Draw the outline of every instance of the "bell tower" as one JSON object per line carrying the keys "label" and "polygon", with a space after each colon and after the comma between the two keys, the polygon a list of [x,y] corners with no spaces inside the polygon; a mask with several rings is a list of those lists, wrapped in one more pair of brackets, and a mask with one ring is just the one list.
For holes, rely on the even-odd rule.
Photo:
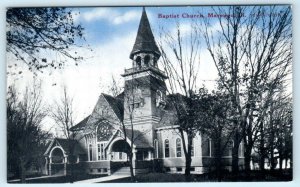
{"label": "bell tower", "polygon": [[[130,125],[132,120],[134,127],[135,130],[144,131],[146,130],[153,131],[160,118],[159,110],[165,105],[166,87],[165,80],[167,77],[163,71],[158,68],[158,59],[160,58],[161,54],[154,38],[145,9],[144,7],[143,10],[136,38],[134,45],[129,57],[132,61],[132,67],[128,69],[125,69],[123,76],[125,80],[124,97],[124,116],[125,124]],[[154,136],[152,131],[148,137],[149,141]]]}

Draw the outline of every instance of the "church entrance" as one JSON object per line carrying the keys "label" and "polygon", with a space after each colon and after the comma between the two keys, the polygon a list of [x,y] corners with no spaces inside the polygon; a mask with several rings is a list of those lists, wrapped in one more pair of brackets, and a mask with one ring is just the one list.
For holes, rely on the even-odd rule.
{"label": "church entrance", "polygon": [[55,147],[52,151],[50,155],[51,161],[50,160],[51,168],[51,175],[60,174],[65,174],[66,166],[66,161],[65,156],[63,152],[62,148],[58,147]]}
{"label": "church entrance", "polygon": [[129,144],[124,140],[116,140],[118,141],[114,142],[111,148],[111,161],[116,162],[118,162],[124,166],[129,166],[129,162],[128,153],[131,151],[130,148]]}

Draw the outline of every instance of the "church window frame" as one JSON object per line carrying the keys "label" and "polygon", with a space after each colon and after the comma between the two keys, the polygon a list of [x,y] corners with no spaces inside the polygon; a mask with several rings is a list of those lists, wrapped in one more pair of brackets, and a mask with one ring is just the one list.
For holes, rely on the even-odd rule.
{"label": "church window frame", "polygon": [[89,144],[89,152],[88,150],[89,156],[88,154],[89,158],[89,161],[93,161],[93,148],[92,144]]}
{"label": "church window frame", "polygon": [[243,140],[239,145],[239,150],[238,154],[239,152],[238,156],[241,158],[245,157],[244,156],[244,145]]}
{"label": "church window frame", "polygon": [[[212,142],[210,138],[206,138],[202,143],[201,147],[202,147],[202,156],[205,157],[211,157],[212,155]],[[204,152],[207,152],[207,155],[203,155],[204,153],[203,152],[204,150],[203,146],[206,144],[207,151]]]}
{"label": "church window frame", "polygon": [[106,142],[98,142],[97,145],[97,159],[98,161],[103,160],[107,160],[107,155],[105,150]]}
{"label": "church window frame", "polygon": [[149,64],[151,59],[150,55],[146,55],[144,58],[144,65],[145,67],[149,67]]}
{"label": "church window frame", "polygon": [[155,158],[159,158],[158,153],[158,142],[156,138],[154,141],[154,142],[155,156],[154,154]]}
{"label": "church window frame", "polygon": [[164,158],[169,158],[170,156],[170,143],[169,139],[165,139],[164,142]]}
{"label": "church window frame", "polygon": [[182,142],[181,138],[177,138],[175,142],[175,150],[176,152],[175,153],[176,157],[180,157],[178,158],[182,157]]}
{"label": "church window frame", "polygon": [[192,139],[191,150],[191,157],[195,157],[195,149],[194,140],[196,139]]}
{"label": "church window frame", "polygon": [[139,69],[141,69],[141,64],[142,66],[141,61],[141,57],[139,56],[137,56],[135,62],[136,60],[136,67]]}

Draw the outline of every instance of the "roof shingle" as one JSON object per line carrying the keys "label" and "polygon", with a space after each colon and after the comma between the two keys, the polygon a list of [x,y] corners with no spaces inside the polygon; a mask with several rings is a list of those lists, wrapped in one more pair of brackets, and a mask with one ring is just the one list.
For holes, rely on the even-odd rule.
{"label": "roof shingle", "polygon": [[161,54],[158,47],[157,46],[154,38],[146,12],[144,8],[143,9],[143,10],[139,26],[136,38],[135,43],[132,50],[130,54],[130,59],[133,59],[133,57],[136,53],[143,52],[151,52],[157,55],[158,56],[162,55]]}

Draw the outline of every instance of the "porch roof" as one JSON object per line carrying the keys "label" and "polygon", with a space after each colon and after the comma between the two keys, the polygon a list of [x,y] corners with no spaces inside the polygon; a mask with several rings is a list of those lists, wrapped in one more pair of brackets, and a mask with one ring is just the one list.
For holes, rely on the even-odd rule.
{"label": "porch roof", "polygon": [[85,153],[83,149],[79,144],[77,140],[71,140],[60,138],[54,138],[50,144],[49,145],[45,153],[44,152],[44,156],[49,156],[50,153],[53,147],[58,146],[60,146],[63,150],[66,155],[70,154],[70,150],[69,145],[74,145],[74,149],[73,153],[74,155],[83,154]]}
{"label": "porch roof", "polygon": [[[133,146],[136,148],[141,149],[153,149],[153,145],[152,147],[151,144],[145,137],[145,133],[139,132],[141,131],[133,130],[133,136],[132,138],[132,133],[131,129],[126,129],[126,140],[129,145],[130,145],[130,142],[133,142]],[[108,142],[105,148],[106,149],[110,146],[113,141],[114,140],[118,137],[120,137],[124,138],[125,135],[124,134],[120,129],[118,129],[111,138]]]}

